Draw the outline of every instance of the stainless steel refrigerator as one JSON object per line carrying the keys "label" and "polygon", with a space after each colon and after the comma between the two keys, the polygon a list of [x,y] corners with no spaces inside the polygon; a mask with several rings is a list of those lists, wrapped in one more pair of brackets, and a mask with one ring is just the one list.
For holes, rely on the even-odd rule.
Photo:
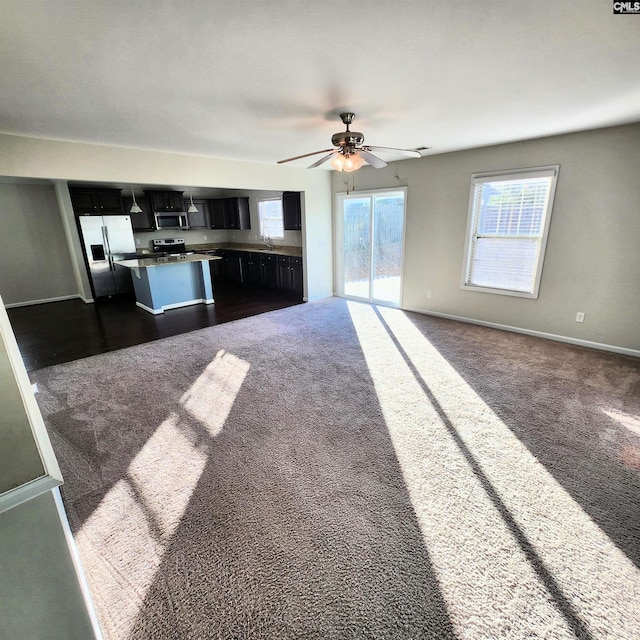
{"label": "stainless steel refrigerator", "polygon": [[95,297],[99,297],[132,291],[132,285],[130,269],[117,265],[114,261],[135,257],[135,241],[129,216],[80,216],[79,221],[83,243],[85,250]]}

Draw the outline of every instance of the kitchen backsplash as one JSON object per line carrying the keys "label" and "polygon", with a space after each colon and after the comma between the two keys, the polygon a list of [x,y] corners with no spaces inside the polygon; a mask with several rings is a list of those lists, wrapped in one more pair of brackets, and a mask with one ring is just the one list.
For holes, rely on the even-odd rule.
{"label": "kitchen backsplash", "polygon": [[[244,230],[225,230],[199,229],[197,230],[170,230],[150,232],[135,232],[136,248],[140,250],[147,249],[151,250],[153,239],[184,237],[186,245],[214,244],[223,243],[262,244],[258,229]],[[284,239],[272,239],[274,246],[302,246],[302,235],[300,231],[284,231]]]}

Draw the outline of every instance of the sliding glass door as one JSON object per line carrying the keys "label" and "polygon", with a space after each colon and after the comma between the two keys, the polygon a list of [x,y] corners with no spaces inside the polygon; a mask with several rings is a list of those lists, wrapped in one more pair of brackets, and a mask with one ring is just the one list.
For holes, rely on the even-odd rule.
{"label": "sliding glass door", "polygon": [[405,206],[406,189],[339,194],[337,204],[337,238],[342,250],[337,252],[339,257],[337,269],[339,275],[338,290],[341,295],[400,307],[401,299]]}

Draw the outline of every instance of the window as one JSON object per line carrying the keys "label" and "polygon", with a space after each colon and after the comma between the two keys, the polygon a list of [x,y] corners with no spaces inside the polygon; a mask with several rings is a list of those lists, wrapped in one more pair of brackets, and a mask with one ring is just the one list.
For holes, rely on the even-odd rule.
{"label": "window", "polygon": [[284,238],[283,214],[282,205],[282,201],[279,199],[262,199],[258,201],[260,234],[262,238],[280,239]]}
{"label": "window", "polygon": [[498,173],[472,175],[462,288],[537,299],[559,165],[547,167]]}

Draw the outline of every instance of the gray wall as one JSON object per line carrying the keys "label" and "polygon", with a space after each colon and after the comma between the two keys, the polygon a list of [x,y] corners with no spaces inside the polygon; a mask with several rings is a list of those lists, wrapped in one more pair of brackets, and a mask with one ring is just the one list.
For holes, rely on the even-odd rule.
{"label": "gray wall", "polygon": [[52,493],[48,492],[0,514],[0,637],[10,639],[48,640],[54,638],[69,640],[87,640],[95,637],[76,575]]}
{"label": "gray wall", "polygon": [[78,291],[68,246],[61,220],[59,208],[53,185],[0,183],[0,294],[6,304],[36,301],[67,296],[76,295]]}
{"label": "gray wall", "polygon": [[0,422],[0,494],[20,486],[44,475],[45,471],[38,447],[33,435],[32,428],[26,413],[20,388],[15,376],[4,340],[0,336],[0,404],[2,415]]}
{"label": "gray wall", "polygon": [[[381,170],[366,168],[356,173],[357,190],[408,186],[403,298],[403,308],[436,312],[634,350],[640,348],[640,124],[624,126],[396,162]],[[471,174],[475,172],[532,167],[560,163],[555,203],[538,300],[460,290],[460,286]],[[344,191],[345,173],[333,173],[332,184],[333,193]],[[585,323],[574,322],[578,311],[586,312]]]}

